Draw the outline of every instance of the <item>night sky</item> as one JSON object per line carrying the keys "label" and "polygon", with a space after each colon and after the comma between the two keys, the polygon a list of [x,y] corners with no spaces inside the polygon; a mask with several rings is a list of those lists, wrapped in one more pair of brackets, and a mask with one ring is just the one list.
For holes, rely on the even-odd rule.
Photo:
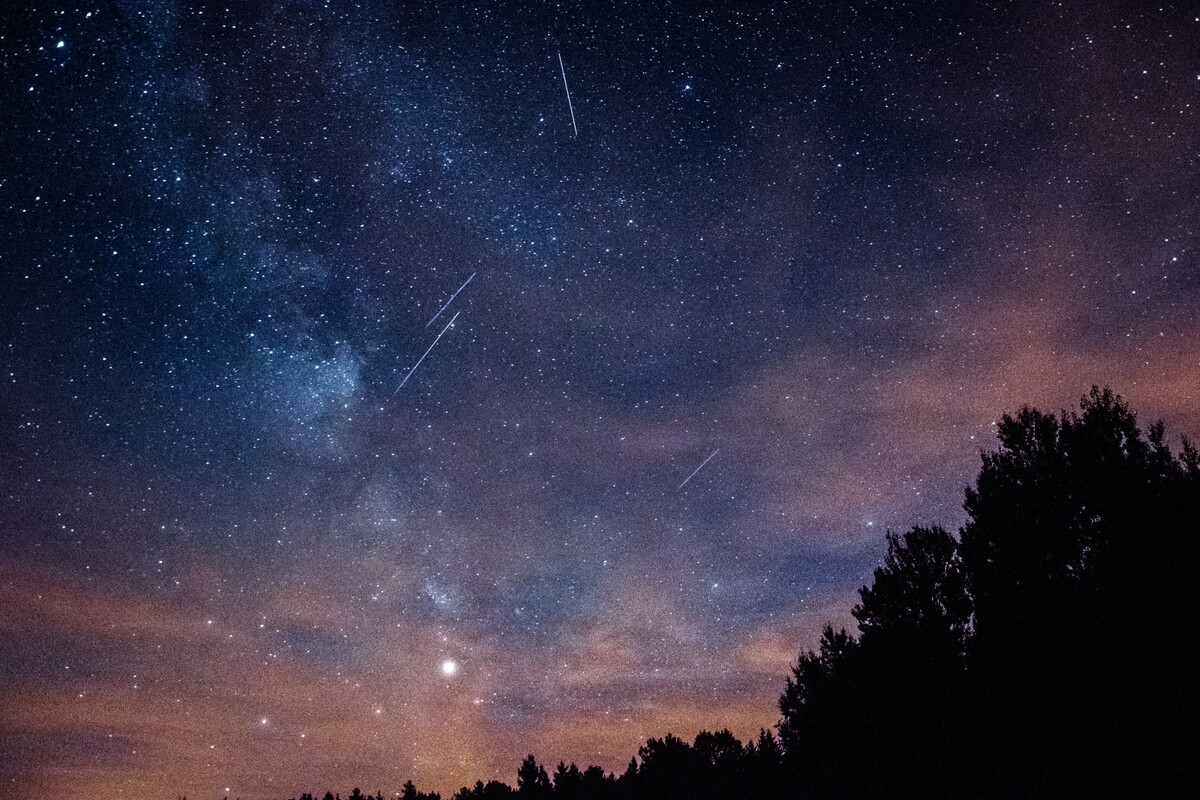
{"label": "night sky", "polygon": [[406,779],[442,793],[492,776],[511,782],[525,753],[621,770],[646,737],[727,727],[743,738],[773,724],[786,670],[829,620],[840,625],[885,548],[884,531],[921,523],[961,524],[961,501],[1000,415],[1027,402],[1054,411],[1075,404],[1093,383],[1112,385],[1148,421],[1200,435],[1200,18],[1187,3],[806,4],[649,10],[645,5],[332,3],[124,3],[3,11],[0,37],[0,793],[15,798],[278,798],[327,788],[396,791]]}

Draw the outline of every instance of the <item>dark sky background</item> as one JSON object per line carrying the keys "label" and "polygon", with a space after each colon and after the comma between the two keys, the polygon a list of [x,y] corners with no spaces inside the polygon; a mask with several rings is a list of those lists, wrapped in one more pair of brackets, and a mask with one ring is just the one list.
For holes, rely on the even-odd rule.
{"label": "dark sky background", "polygon": [[[1073,405],[1092,383],[1111,384],[1148,420],[1200,434],[1199,132],[1200,18],[1189,3],[808,3],[654,10],[643,4],[230,3],[126,3],[3,11],[0,45],[0,777],[5,797],[264,799],[329,788],[395,791],[406,778],[443,793],[490,776],[511,781],[524,753],[621,769],[645,737],[727,727],[743,738],[773,724],[786,670],[828,619],[843,624],[892,527],[962,521],[961,499],[1001,414],[1028,402],[1052,410]],[[573,131],[558,56],[561,52],[578,128]]]}

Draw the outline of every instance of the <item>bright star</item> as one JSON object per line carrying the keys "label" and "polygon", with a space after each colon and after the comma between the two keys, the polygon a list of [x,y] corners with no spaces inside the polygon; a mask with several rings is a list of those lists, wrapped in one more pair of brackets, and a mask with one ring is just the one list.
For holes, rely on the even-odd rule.
{"label": "bright star", "polygon": [[452,677],[456,675],[458,670],[458,665],[456,661],[448,658],[442,661],[441,666],[441,671],[444,676],[448,677]]}

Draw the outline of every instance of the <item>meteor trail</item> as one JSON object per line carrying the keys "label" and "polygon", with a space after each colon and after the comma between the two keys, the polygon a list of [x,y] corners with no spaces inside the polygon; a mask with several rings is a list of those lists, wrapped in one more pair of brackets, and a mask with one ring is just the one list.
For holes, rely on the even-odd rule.
{"label": "meteor trail", "polygon": [[719,451],[718,447],[714,452],[707,457],[677,488],[681,489],[701,470]]}
{"label": "meteor trail", "polygon": [[436,345],[440,339],[449,329],[454,323],[458,315],[462,312],[456,312],[449,322],[436,337],[433,342],[421,357],[408,372],[393,394],[393,398],[400,391],[411,376]]}
{"label": "meteor trail", "polygon": [[477,273],[472,273],[472,275],[455,291],[441,308],[434,314],[425,327],[428,328],[453,301],[458,294],[470,283]]}
{"label": "meteor trail", "polygon": [[561,55],[561,51],[558,54],[558,59],[560,63],[560,69],[562,73],[566,95],[575,137],[578,137],[578,130],[575,119],[569,89],[565,72],[565,67]]}

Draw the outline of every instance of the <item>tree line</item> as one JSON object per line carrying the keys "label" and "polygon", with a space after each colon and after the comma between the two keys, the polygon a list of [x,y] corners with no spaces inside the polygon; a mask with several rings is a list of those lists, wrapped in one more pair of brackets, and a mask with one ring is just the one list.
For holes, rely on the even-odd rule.
{"label": "tree line", "polygon": [[[1177,455],[1167,444],[1161,422],[1143,432],[1126,404],[1109,390],[1094,387],[1075,412],[1047,413],[1027,407],[998,422],[999,449],[983,454],[977,481],[965,492],[966,523],[954,534],[935,526],[887,534],[887,554],[852,610],[858,631],[825,629],[816,650],[801,654],[779,700],[780,718],[775,728],[744,744],[727,731],[700,733],[691,744],[670,734],[647,742],[621,775],[561,763],[550,773],[530,754],[518,768],[516,789],[496,780],[460,789],[453,800],[630,800],[747,798],[925,798],[1036,798],[1166,796],[1186,779],[1193,754],[1196,696],[1188,653],[1196,651],[1196,616],[1191,583],[1200,533],[1200,455],[1186,439]],[[440,800],[439,795],[420,793],[409,781],[401,793],[402,800]],[[355,789],[349,800],[368,800]]]}

